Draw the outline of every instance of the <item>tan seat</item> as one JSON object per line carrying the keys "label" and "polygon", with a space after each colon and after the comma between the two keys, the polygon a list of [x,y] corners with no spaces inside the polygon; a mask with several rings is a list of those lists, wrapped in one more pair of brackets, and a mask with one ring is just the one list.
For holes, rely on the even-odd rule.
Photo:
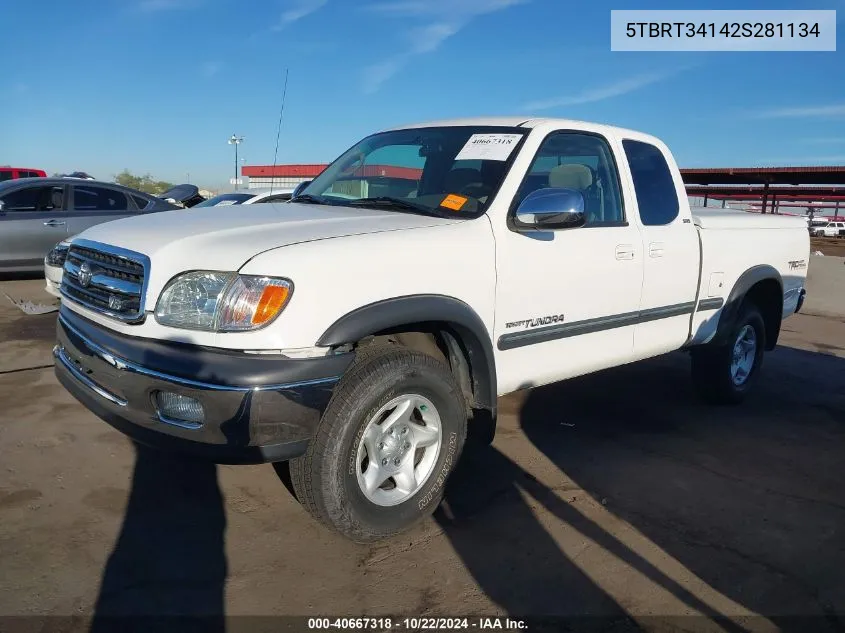
{"label": "tan seat", "polygon": [[587,165],[577,164],[563,164],[552,168],[549,173],[549,187],[576,189],[583,194],[585,203],[585,213],[589,222],[597,222],[603,219],[602,203],[594,186],[594,178],[592,170]]}
{"label": "tan seat", "polygon": [[549,186],[557,188],[569,188],[578,190],[584,192],[593,184],[593,178],[591,170],[587,166],[579,164],[562,164],[551,169],[549,173]]}

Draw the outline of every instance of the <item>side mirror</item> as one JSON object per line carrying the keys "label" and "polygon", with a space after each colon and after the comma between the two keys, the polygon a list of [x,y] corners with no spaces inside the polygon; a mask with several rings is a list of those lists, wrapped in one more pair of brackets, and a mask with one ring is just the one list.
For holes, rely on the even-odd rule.
{"label": "side mirror", "polygon": [[309,181],[304,181],[298,184],[293,191],[291,198],[296,198],[307,186],[311,184],[312,180],[307,180]]}
{"label": "side mirror", "polygon": [[519,231],[530,231],[564,229],[581,227],[586,223],[585,202],[583,194],[578,190],[566,188],[544,188],[532,192],[523,199],[516,211],[514,218],[514,226]]}

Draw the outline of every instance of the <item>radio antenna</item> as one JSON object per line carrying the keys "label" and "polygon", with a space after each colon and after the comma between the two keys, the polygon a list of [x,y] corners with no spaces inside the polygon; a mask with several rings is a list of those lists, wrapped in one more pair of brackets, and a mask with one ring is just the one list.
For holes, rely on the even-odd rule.
{"label": "radio antenna", "polygon": [[275,177],[279,144],[280,135],[286,96],[289,69],[285,68],[285,78],[282,98],[279,119],[277,129],[277,135],[275,148],[273,165],[271,175],[271,191],[273,190]]}

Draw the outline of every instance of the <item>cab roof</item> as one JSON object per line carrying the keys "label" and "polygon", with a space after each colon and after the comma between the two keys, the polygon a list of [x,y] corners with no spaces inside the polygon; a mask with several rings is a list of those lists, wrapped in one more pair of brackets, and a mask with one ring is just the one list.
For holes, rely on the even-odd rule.
{"label": "cab roof", "polygon": [[476,117],[436,120],[396,126],[383,131],[388,131],[429,127],[480,126],[520,127],[528,129],[544,126],[561,128],[588,129],[600,131],[613,136],[649,137],[649,135],[638,131],[615,126],[579,120],[562,118],[515,116],[508,116],[504,117]]}

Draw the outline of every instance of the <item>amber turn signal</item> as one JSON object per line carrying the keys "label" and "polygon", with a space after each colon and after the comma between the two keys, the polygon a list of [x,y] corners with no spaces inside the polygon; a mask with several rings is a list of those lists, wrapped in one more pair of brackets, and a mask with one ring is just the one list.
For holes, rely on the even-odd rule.
{"label": "amber turn signal", "polygon": [[264,289],[258,303],[252,319],[252,325],[261,325],[273,319],[282,309],[285,305],[290,295],[290,289],[286,286],[278,286],[270,285]]}

